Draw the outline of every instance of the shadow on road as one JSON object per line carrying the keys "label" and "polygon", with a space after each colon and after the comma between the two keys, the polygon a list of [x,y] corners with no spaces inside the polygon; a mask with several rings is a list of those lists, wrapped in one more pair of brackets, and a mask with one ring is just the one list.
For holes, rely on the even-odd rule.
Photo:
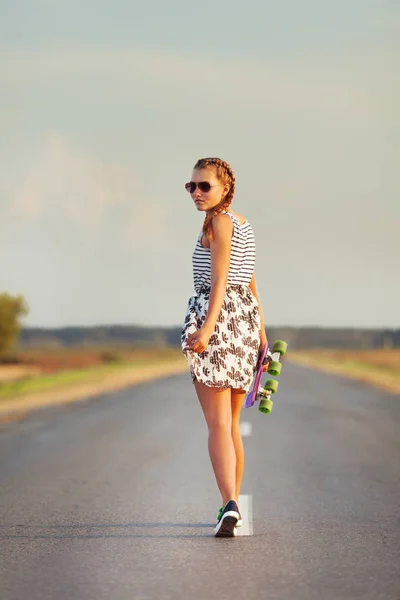
{"label": "shadow on road", "polygon": [[[203,537],[207,538],[213,535],[212,529],[215,525],[210,523],[154,522],[130,522],[118,524],[71,524],[49,525],[4,525],[0,527],[0,540],[13,539],[73,539],[142,538],[198,538]],[[169,533],[168,529],[211,529],[210,533]],[[158,532],[155,534],[146,533],[146,528]],[[123,532],[114,531],[121,528]],[[76,530],[84,530],[79,532]]]}

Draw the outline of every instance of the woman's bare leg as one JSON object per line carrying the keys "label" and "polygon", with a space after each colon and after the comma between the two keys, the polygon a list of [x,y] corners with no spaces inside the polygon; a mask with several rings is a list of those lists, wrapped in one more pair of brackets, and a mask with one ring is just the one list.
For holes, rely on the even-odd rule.
{"label": "woman's bare leg", "polygon": [[246,391],[231,389],[231,401],[232,423],[231,433],[235,451],[236,459],[236,473],[235,496],[236,503],[239,503],[239,498],[244,466],[244,451],[242,439],[240,432],[240,416],[246,393]]}
{"label": "woman's bare leg", "polygon": [[223,506],[230,500],[236,499],[236,462],[235,449],[232,437],[231,389],[212,388],[201,383],[196,380],[194,383],[199,400],[205,417],[209,432],[208,443],[209,454],[215,475],[218,487],[221,493]]}

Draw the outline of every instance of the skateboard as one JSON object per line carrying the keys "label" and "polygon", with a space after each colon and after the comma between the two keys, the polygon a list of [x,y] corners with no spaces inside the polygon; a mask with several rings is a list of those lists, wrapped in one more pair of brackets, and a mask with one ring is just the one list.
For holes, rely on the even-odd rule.
{"label": "skateboard", "polygon": [[273,376],[279,376],[282,366],[280,361],[280,357],[285,355],[287,349],[287,345],[284,341],[278,340],[274,344],[271,352],[267,343],[264,347],[258,359],[252,390],[247,394],[244,405],[245,408],[250,408],[254,405],[256,401],[260,400],[259,409],[261,413],[268,414],[272,411],[273,403],[270,396],[277,392],[278,386],[278,381],[271,379],[267,380],[263,388],[260,384],[263,371],[262,370],[263,364],[267,358],[269,362],[267,373]]}

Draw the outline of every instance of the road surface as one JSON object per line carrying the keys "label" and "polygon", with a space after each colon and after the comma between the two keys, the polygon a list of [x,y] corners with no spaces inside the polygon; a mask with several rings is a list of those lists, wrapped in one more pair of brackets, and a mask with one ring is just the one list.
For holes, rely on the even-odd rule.
{"label": "road surface", "polygon": [[252,408],[242,411],[246,464],[242,492],[244,528],[236,539],[217,539],[211,534],[220,503],[207,452],[207,430],[188,374],[138,386],[84,403],[35,413],[23,422],[0,425],[0,600],[175,600],[208,599],[285,600],[400,600],[400,398],[359,383],[285,363],[272,415],[264,415]]}

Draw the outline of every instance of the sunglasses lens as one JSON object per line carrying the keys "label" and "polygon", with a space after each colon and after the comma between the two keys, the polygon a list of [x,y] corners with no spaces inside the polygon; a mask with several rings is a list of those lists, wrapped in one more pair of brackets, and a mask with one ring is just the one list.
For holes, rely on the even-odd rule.
{"label": "sunglasses lens", "polygon": [[202,192],[207,193],[211,190],[211,186],[209,182],[197,182],[199,183],[193,182],[189,182],[185,184],[185,188],[189,193],[193,194],[195,191],[197,186]]}

